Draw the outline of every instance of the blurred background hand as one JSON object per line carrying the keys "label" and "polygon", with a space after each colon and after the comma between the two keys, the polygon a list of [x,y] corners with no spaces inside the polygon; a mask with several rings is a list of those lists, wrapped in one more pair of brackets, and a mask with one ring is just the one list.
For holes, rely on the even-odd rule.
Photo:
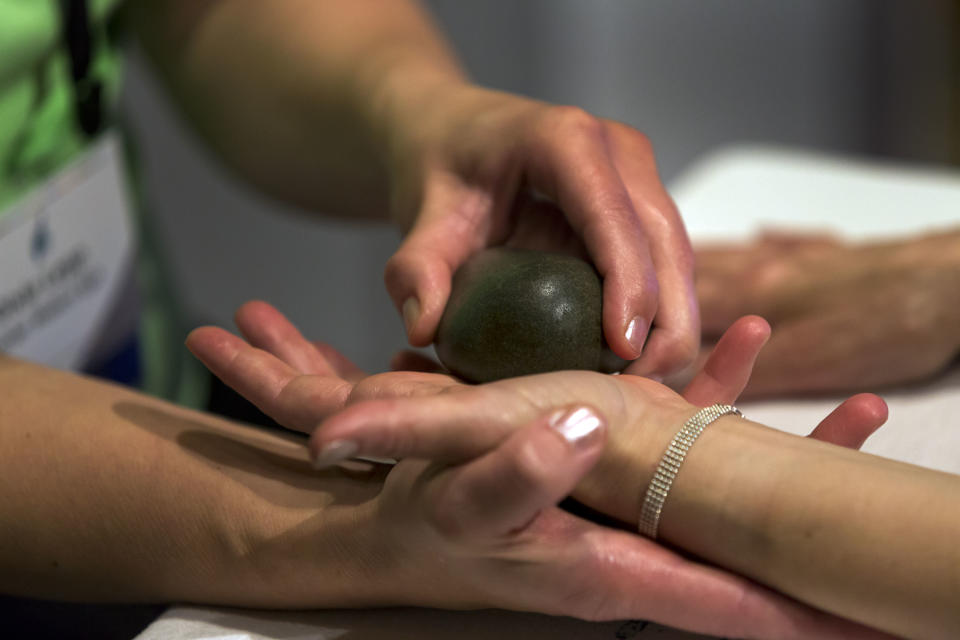
{"label": "blurred background hand", "polygon": [[758,360],[746,396],[859,390],[918,381],[940,373],[960,353],[960,229],[879,243],[852,244],[827,236],[769,233],[748,246],[702,247],[697,251],[697,291],[702,311],[704,339],[716,338],[731,320],[748,313],[760,314],[772,324],[773,335]]}

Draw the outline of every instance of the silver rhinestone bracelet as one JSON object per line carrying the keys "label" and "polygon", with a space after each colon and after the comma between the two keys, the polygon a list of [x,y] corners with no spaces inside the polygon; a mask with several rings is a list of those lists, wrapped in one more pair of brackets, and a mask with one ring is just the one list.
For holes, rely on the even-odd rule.
{"label": "silver rhinestone bracelet", "polygon": [[716,404],[702,409],[687,420],[668,446],[658,465],[645,495],[639,518],[639,533],[656,540],[662,509],[673,482],[690,448],[696,440],[710,424],[719,418],[730,414],[743,415],[740,411],[731,405]]}

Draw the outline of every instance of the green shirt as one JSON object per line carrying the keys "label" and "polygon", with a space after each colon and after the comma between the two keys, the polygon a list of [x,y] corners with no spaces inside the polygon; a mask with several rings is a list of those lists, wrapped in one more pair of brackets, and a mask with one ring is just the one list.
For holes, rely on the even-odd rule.
{"label": "green shirt", "polygon": [[[74,102],[68,55],[61,43],[59,2],[55,0],[0,0],[0,211],[19,196],[65,165],[86,146],[87,141],[74,125]],[[114,104],[118,93],[121,71],[120,56],[107,34],[106,23],[115,11],[121,0],[89,0],[89,11],[99,55],[91,62],[91,72],[99,78],[105,87],[105,102]]]}
{"label": "green shirt", "polygon": [[[87,147],[89,141],[76,125],[74,109],[74,94],[69,55],[62,43],[59,0],[0,0],[0,217],[20,198],[66,165]],[[184,329],[176,320],[174,299],[168,289],[163,269],[144,226],[140,225],[141,244],[138,277],[145,301],[139,331],[144,391],[196,406],[206,400],[206,379],[182,345]],[[122,75],[122,55],[111,26],[122,0],[87,0],[95,55],[89,70],[104,86],[104,102],[108,109],[117,103]]]}

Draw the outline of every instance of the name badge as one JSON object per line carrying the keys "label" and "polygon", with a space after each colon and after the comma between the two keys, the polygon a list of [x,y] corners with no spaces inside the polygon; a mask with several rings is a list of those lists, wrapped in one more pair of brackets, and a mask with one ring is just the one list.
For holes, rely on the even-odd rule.
{"label": "name badge", "polygon": [[28,360],[63,369],[79,370],[102,355],[105,346],[129,338],[135,328],[134,315],[118,308],[129,304],[135,264],[136,239],[124,174],[121,143],[116,133],[107,133],[91,146],[84,154],[0,215],[0,351]]}

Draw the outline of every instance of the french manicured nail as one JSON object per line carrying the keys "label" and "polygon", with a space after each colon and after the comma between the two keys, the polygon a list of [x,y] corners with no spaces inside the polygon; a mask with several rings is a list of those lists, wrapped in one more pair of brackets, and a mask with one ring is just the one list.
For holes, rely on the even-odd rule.
{"label": "french manicured nail", "polygon": [[559,433],[569,442],[575,446],[586,446],[590,444],[593,436],[601,432],[606,422],[592,408],[582,406],[566,410],[561,410],[557,412],[550,418],[549,425]]}
{"label": "french manicured nail", "polygon": [[640,316],[635,316],[628,324],[625,332],[625,336],[628,342],[634,350],[637,355],[641,353],[647,334],[648,325],[645,319]]}
{"label": "french manicured nail", "polygon": [[313,465],[315,469],[323,469],[343,461],[355,455],[359,449],[357,443],[347,440],[334,440],[323,446],[313,460]]}
{"label": "french manicured nail", "polygon": [[420,304],[417,298],[411,296],[405,300],[402,306],[402,314],[406,330],[409,336],[419,317],[421,309]]}

